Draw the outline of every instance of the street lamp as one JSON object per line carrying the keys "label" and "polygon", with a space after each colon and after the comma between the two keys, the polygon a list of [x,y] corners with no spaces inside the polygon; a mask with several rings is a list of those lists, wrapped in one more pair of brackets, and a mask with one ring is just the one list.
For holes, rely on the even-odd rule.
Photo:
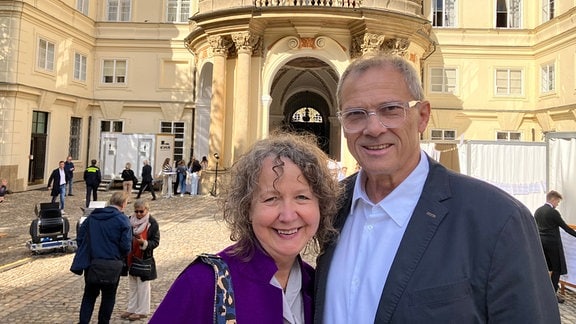
{"label": "street lamp", "polygon": [[212,189],[210,193],[212,196],[216,196],[217,190],[217,184],[218,170],[218,166],[219,158],[220,158],[218,153],[214,153],[213,155],[216,160],[216,166],[215,177]]}

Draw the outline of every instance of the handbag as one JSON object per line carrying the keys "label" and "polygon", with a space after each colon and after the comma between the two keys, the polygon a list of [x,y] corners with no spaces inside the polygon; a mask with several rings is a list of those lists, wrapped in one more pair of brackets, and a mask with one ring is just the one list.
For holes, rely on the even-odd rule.
{"label": "handbag", "polygon": [[150,278],[152,274],[152,270],[153,268],[154,262],[153,258],[144,259],[133,257],[132,259],[132,263],[129,268],[129,274],[133,276],[139,277],[144,279],[146,278]]}
{"label": "handbag", "polygon": [[116,284],[119,280],[123,265],[123,261],[119,260],[93,259],[89,267],[86,272],[86,282],[90,284],[99,285],[109,285]]}
{"label": "handbag", "polygon": [[225,261],[220,256],[212,254],[203,253],[199,255],[197,259],[204,263],[213,267],[215,274],[215,289],[214,312],[214,324],[236,324],[235,302],[235,298],[229,269]]}

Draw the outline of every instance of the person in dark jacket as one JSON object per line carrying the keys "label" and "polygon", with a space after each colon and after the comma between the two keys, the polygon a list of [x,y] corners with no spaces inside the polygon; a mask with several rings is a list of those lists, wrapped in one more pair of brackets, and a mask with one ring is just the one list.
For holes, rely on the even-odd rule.
{"label": "person in dark jacket", "polygon": [[114,192],[109,201],[109,206],[95,209],[79,228],[77,239],[78,248],[70,270],[78,275],[84,272],[85,282],[84,292],[80,310],[79,323],[89,323],[91,318],[97,297],[102,293],[102,298],[98,315],[98,323],[109,323],[114,306],[119,279],[115,284],[102,285],[89,283],[86,279],[86,274],[92,259],[125,260],[130,251],[132,243],[132,230],[128,218],[122,213],[127,204],[128,196],[123,192]]}
{"label": "person in dark jacket", "polygon": [[72,156],[68,156],[66,161],[65,162],[64,169],[67,174],[68,179],[69,177],[68,186],[68,190],[67,192],[68,196],[73,196],[72,190],[73,182],[73,173],[75,169],[74,163],[72,161]]}
{"label": "person in dark jacket", "polygon": [[157,279],[157,273],[153,254],[153,250],[159,245],[160,237],[159,226],[156,220],[151,216],[148,203],[141,199],[137,199],[134,203],[134,214],[129,218],[133,233],[131,253],[128,256],[128,269],[135,258],[148,260],[152,260],[152,268],[150,276],[140,277],[129,275],[129,299],[127,309],[121,316],[122,319],[137,320],[145,318],[150,314],[150,303],[151,291],[150,280]]}
{"label": "person in dark jacket", "polygon": [[[563,198],[561,194],[553,190],[546,194],[546,203],[535,211],[534,217],[538,226],[540,238],[547,264],[550,273],[552,284],[557,293],[560,275],[567,274],[567,267],[562,243],[559,228],[561,228],[570,235],[576,237],[576,231],[568,226],[562,218],[560,214],[556,209],[560,202]],[[557,299],[559,303],[564,303],[564,298],[557,294]]]}
{"label": "person in dark jacket", "polygon": [[143,161],[142,174],[141,172],[142,179],[138,193],[137,198],[138,199],[140,199],[141,195],[144,190],[148,190],[150,191],[152,196],[152,200],[156,200],[156,197],[153,186],[152,168],[149,164],[149,160],[145,160]]}
{"label": "person in dark jacket", "polygon": [[190,162],[189,161],[188,168],[190,173],[186,181],[187,183],[187,187],[190,189],[186,190],[191,194],[189,195],[197,195],[198,193],[198,186],[202,167],[199,161],[193,157],[192,158]]}
{"label": "person in dark jacket", "polygon": [[97,202],[97,193],[101,180],[101,174],[100,169],[96,166],[97,160],[93,159],[90,166],[84,171],[84,180],[86,183],[86,206],[88,209],[90,202],[90,198],[92,194],[93,200]]}
{"label": "person in dark jacket", "polygon": [[[132,192],[132,188],[136,185],[137,181],[137,179],[132,169],[131,168],[131,163],[127,162],[124,169],[121,174],[121,178],[123,179],[123,190],[127,193],[129,197],[131,196]],[[130,197],[128,203],[129,202],[130,204]]]}
{"label": "person in dark jacket", "polygon": [[49,178],[48,183],[48,189],[51,190],[51,194],[52,198],[51,202],[54,203],[56,199],[56,197],[60,196],[60,208],[63,213],[64,209],[66,190],[66,185],[70,180],[67,173],[65,172],[64,165],[64,161],[59,161],[59,168],[53,170]]}

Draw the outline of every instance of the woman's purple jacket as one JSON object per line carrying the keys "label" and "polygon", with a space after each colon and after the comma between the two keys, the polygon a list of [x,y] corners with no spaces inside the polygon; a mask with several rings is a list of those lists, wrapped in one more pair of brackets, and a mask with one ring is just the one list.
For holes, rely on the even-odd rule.
{"label": "woman's purple jacket", "polygon": [[[253,257],[248,263],[243,261],[238,257],[227,254],[233,247],[233,245],[218,253],[229,266],[235,296],[237,323],[242,324],[258,323],[283,324],[283,313],[282,290],[270,284],[271,279],[277,270],[274,260],[256,246]],[[212,267],[201,262],[191,264],[179,275],[154,313],[149,323],[204,323],[209,324],[214,322],[214,295],[215,275]],[[297,257],[302,270],[302,293],[305,323],[312,324],[313,310],[314,269]]]}

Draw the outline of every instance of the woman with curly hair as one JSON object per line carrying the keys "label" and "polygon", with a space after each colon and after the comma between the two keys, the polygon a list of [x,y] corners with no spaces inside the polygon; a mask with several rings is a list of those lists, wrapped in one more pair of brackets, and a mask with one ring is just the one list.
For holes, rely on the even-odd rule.
{"label": "woman with curly hair", "polygon": [[[232,166],[230,182],[223,198],[223,217],[231,231],[231,240],[236,242],[217,254],[219,259],[225,262],[229,270],[231,285],[224,288],[234,291],[235,317],[239,323],[312,323],[314,269],[302,260],[300,253],[307,248],[317,253],[319,248],[337,237],[331,220],[337,211],[340,188],[327,166],[328,157],[317,147],[314,137],[288,134],[277,134],[258,142]],[[215,315],[215,302],[222,302],[222,296],[215,296],[215,270],[198,258],[185,269],[176,280],[154,314],[150,323],[181,322],[192,318],[199,323],[212,323]]]}

